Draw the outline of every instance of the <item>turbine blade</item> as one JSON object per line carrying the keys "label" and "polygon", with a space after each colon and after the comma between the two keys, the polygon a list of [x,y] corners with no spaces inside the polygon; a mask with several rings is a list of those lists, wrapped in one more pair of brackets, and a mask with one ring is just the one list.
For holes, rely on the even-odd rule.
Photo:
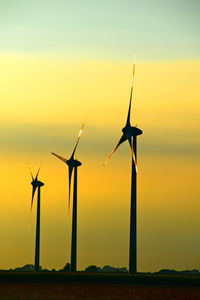
{"label": "turbine blade", "polygon": [[28,167],[28,168],[30,172],[32,180],[34,180],[34,178],[31,170],[29,166]]}
{"label": "turbine blade", "polygon": [[39,173],[42,165],[43,159],[42,159],[40,163],[40,165],[37,172],[35,179],[37,180],[38,178]]}
{"label": "turbine blade", "polygon": [[133,87],[132,85],[131,89],[130,96],[129,106],[127,118],[126,125],[130,125],[129,126],[131,125],[130,120],[131,107],[132,101]]}
{"label": "turbine blade", "polygon": [[33,185],[32,194],[31,207],[31,211],[32,209],[34,197],[37,187]]}
{"label": "turbine blade", "polygon": [[38,176],[40,171],[41,165],[38,169],[37,173],[36,174],[35,180],[38,180]]}
{"label": "turbine blade", "polygon": [[135,68],[136,58],[136,54],[134,54],[133,67],[133,72],[132,73],[134,79],[135,72]]}
{"label": "turbine blade", "polygon": [[135,55],[134,57],[133,69],[132,78],[132,82],[130,96],[129,106],[127,118],[126,125],[130,125],[129,126],[131,125],[130,121],[131,107],[132,103],[133,91],[134,80],[135,72]]}
{"label": "turbine blade", "polygon": [[108,157],[103,165],[105,166],[108,162],[112,156],[113,156],[117,149],[123,142],[127,140],[127,136],[124,134],[123,134],[118,143],[111,153],[110,153]]}
{"label": "turbine blade", "polygon": [[50,153],[52,154],[64,162],[67,163],[67,159],[64,158],[52,152]]}
{"label": "turbine blade", "polygon": [[69,166],[69,187],[68,202],[68,213],[70,208],[70,203],[71,189],[71,182],[73,170],[74,167],[70,165]]}
{"label": "turbine blade", "polygon": [[79,142],[81,136],[83,131],[84,125],[84,123],[83,123],[79,132],[77,142],[76,143],[73,151],[70,159],[73,159],[74,157],[75,152]]}
{"label": "turbine blade", "polygon": [[129,136],[128,138],[127,136],[130,145],[132,154],[132,158],[134,162],[136,173],[138,173],[138,171],[136,159],[134,148],[133,136]]}

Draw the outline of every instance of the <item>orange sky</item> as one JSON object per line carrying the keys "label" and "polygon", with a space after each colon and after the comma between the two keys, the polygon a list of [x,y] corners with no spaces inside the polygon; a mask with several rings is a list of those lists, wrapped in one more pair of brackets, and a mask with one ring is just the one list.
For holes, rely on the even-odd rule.
{"label": "orange sky", "polygon": [[[2,84],[0,94],[2,101],[1,112],[1,170],[0,175],[1,183],[0,196],[2,200],[2,207],[0,212],[2,245],[0,267],[5,268],[20,266],[27,263],[33,263],[35,230],[34,226],[35,210],[33,212],[31,222],[31,232],[27,231],[29,219],[31,193],[30,176],[27,163],[36,171],[42,158],[44,159],[40,177],[45,183],[42,193],[41,261],[42,267],[61,268],[69,259],[69,219],[67,215],[67,167],[49,154],[51,151],[69,157],[75,143],[81,124],[85,120],[85,128],[76,154],[83,164],[79,170],[79,195],[78,268],[82,269],[91,264],[102,266],[106,264],[117,266],[128,266],[129,211],[130,199],[130,148],[123,144],[106,168],[101,166],[121,135],[127,112],[131,80],[131,61],[69,61],[64,58],[49,55],[17,54],[0,54],[1,67],[0,80]],[[153,61],[151,62],[138,60],[136,66],[135,90],[133,103],[132,122],[145,132],[138,140],[138,271],[153,271],[163,268],[186,269],[199,268],[199,232],[200,224],[198,213],[200,209],[198,180],[199,158],[199,74],[200,61],[196,60]]]}

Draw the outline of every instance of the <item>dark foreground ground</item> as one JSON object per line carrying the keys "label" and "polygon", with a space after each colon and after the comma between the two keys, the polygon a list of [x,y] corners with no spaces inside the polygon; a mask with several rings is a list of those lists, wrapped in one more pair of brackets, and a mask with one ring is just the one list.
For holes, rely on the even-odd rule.
{"label": "dark foreground ground", "polygon": [[0,273],[0,300],[62,300],[66,299],[73,300],[97,300],[101,299],[110,300],[126,299],[141,300],[200,300],[200,277],[196,276],[156,275],[141,274],[135,275],[123,274],[91,274],[79,273],[75,274],[53,273],[41,273],[37,274],[33,273],[23,273]]}

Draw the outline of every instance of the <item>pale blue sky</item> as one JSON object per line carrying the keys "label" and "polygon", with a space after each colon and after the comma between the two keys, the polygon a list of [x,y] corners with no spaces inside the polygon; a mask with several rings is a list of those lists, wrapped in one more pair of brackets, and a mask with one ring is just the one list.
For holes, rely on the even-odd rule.
{"label": "pale blue sky", "polygon": [[135,51],[141,60],[146,60],[191,59],[195,59],[199,58],[200,48],[199,33],[200,23],[199,18],[200,6],[200,2],[196,0],[188,1],[184,0],[166,1],[161,0],[141,1],[130,0],[120,1],[93,1],[89,0],[83,1],[64,1],[60,0],[56,1],[45,0],[39,1],[8,0],[4,1],[0,0],[0,52],[8,52],[61,53],[69,57],[99,59],[132,59]]}

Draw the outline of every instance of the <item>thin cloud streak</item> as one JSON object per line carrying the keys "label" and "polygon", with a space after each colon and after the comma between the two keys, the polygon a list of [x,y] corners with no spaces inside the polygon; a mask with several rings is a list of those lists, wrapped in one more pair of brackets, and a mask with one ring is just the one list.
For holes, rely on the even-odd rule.
{"label": "thin cloud streak", "polygon": [[[12,153],[14,151],[17,153],[23,152],[36,153],[42,153],[49,154],[53,149],[56,151],[61,151],[61,153],[70,153],[74,144],[74,134],[76,134],[78,126],[77,124],[24,124],[15,123],[11,124],[1,124],[0,130],[1,142],[1,152]],[[198,132],[193,129],[176,133],[174,129],[170,128],[171,129],[163,129],[153,130],[148,129],[141,138],[138,139],[139,152],[144,155],[198,155],[200,150],[200,144],[197,140]],[[105,155],[113,144],[118,138],[115,128],[99,127],[86,125],[84,137],[80,146],[80,152],[91,155],[98,158],[98,155]],[[120,149],[122,155],[127,153],[126,148],[125,146]]]}

